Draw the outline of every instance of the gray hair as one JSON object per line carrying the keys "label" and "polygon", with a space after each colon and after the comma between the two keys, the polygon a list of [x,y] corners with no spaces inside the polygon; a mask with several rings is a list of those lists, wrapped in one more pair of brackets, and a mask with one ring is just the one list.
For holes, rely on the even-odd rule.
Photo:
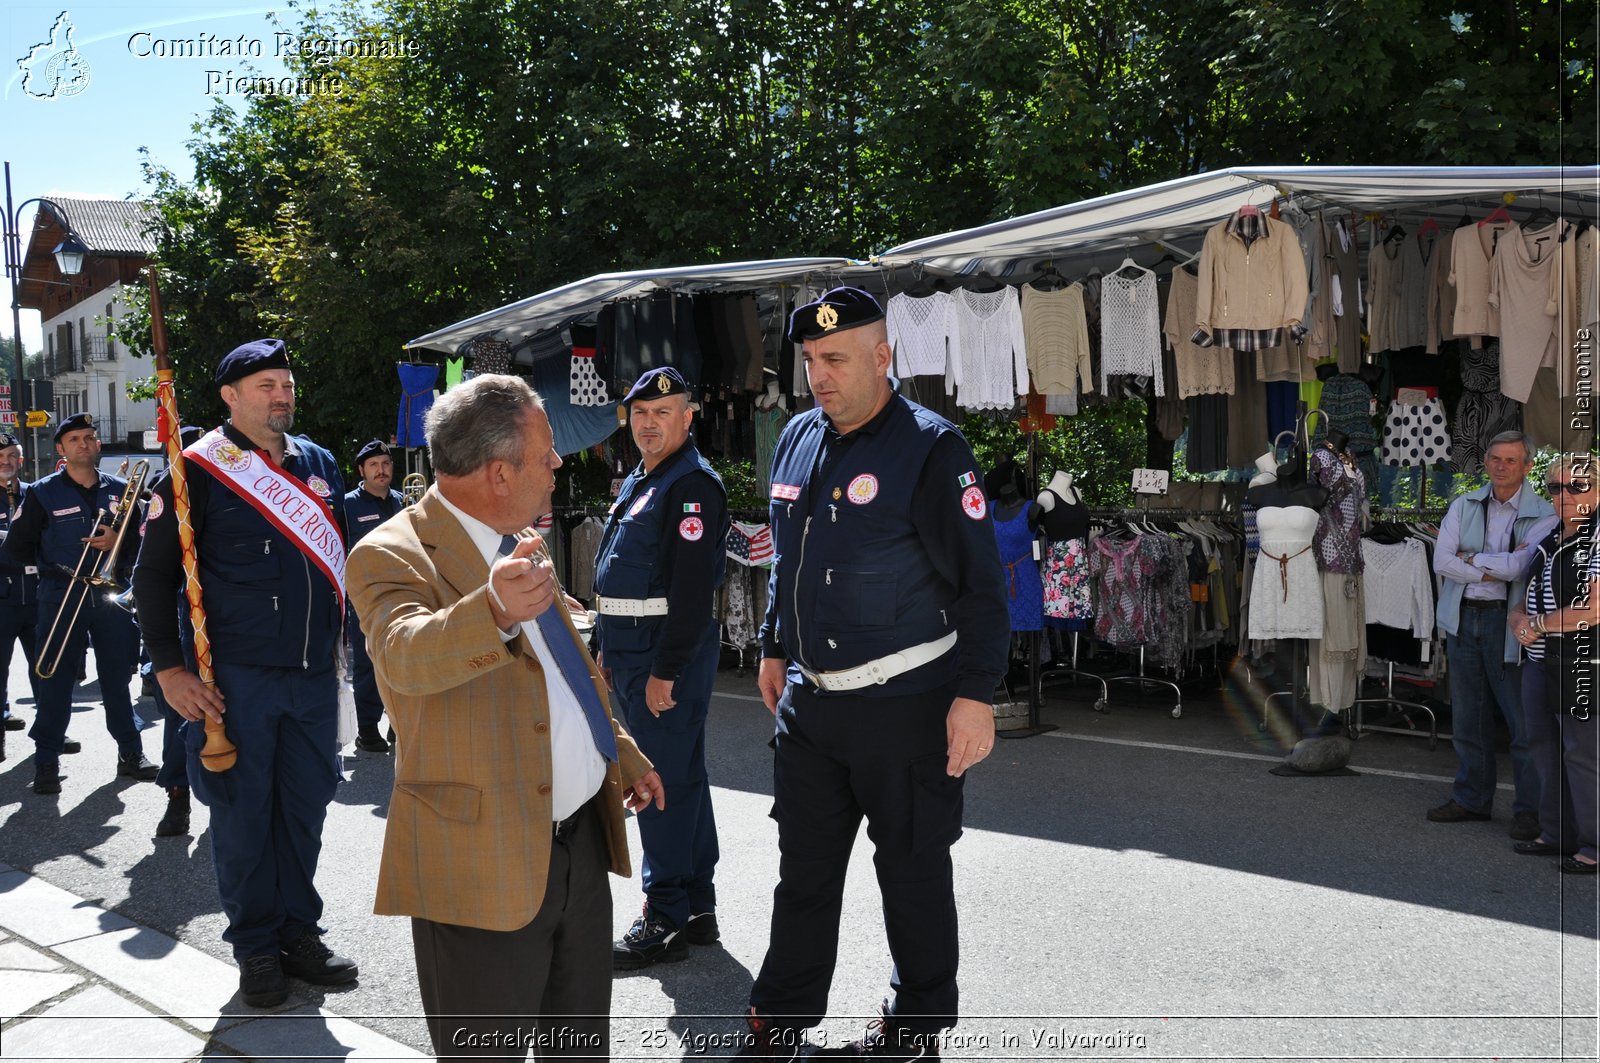
{"label": "gray hair", "polygon": [[1571,452],[1561,454],[1550,463],[1545,472],[1547,480],[1554,475],[1561,474],[1593,482],[1597,459],[1594,454],[1585,452]]}
{"label": "gray hair", "polygon": [[523,419],[531,409],[543,410],[542,398],[520,377],[498,374],[483,374],[450,389],[428,409],[424,419],[424,428],[435,472],[447,476],[467,476],[495,460],[505,460],[520,469],[523,463],[524,439]]}
{"label": "gray hair", "polygon": [[1525,461],[1530,461],[1534,459],[1537,449],[1532,439],[1527,433],[1517,430],[1506,430],[1497,434],[1490,439],[1484,450],[1484,454],[1497,445],[1520,444],[1524,449]]}

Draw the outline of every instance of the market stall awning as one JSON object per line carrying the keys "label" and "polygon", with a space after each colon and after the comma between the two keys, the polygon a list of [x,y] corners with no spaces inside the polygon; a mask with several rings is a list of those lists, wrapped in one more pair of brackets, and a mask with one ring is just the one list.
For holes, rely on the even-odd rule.
{"label": "market stall awning", "polygon": [[944,274],[967,275],[986,270],[997,277],[1028,270],[1041,258],[1052,258],[1057,268],[1069,273],[1114,263],[1129,248],[1162,245],[1195,249],[1202,231],[1249,202],[1264,207],[1276,196],[1294,195],[1314,206],[1338,206],[1364,212],[1391,212],[1410,218],[1450,203],[1484,210],[1502,203],[1507,192],[1517,196],[1514,212],[1543,205],[1558,212],[1593,217],[1600,202],[1600,167],[1329,167],[1285,166],[1233,168],[1190,176],[954,232],[915,240],[889,249],[871,261],[886,268],[917,267]]}
{"label": "market stall awning", "polygon": [[435,349],[453,354],[468,340],[487,333],[514,340],[596,310],[606,302],[659,290],[688,292],[772,285],[788,281],[797,283],[809,277],[842,278],[847,271],[877,273],[868,266],[845,258],[791,258],[651,269],[595,275],[471,317],[408,342],[405,347]]}

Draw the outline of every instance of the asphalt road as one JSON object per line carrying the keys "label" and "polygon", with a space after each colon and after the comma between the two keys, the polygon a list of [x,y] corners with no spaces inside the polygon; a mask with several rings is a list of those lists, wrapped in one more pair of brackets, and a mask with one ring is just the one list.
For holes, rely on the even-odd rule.
{"label": "asphalt road", "polygon": [[[1492,823],[1427,824],[1423,810],[1446,799],[1455,756],[1420,739],[1376,734],[1358,743],[1351,777],[1283,778],[1267,773],[1281,750],[1239,697],[1187,697],[1178,721],[1155,691],[1141,704],[1122,686],[1106,716],[1089,711],[1089,695],[1050,701],[1043,714],[1059,731],[1002,743],[968,780],[965,836],[954,849],[962,941],[963,1022],[953,1032],[946,1059],[1324,1059],[1596,1058],[1596,881],[1557,874],[1553,861],[1510,852],[1508,789]],[[165,797],[154,785],[117,780],[91,672],[70,729],[86,748],[63,762],[67,777],[58,799],[31,795],[31,741],[13,731],[0,772],[0,860],[226,960],[204,808],[197,807],[189,839],[152,839]],[[614,1058],[704,1059],[740,1027],[747,991],[764,955],[777,860],[771,798],[770,716],[754,697],[753,675],[724,672],[711,716],[709,748],[722,853],[719,875],[721,947],[695,949],[691,961],[617,977],[613,997]],[[328,814],[319,879],[331,945],[361,963],[359,984],[326,992],[298,984],[289,1004],[312,1002],[425,1051],[407,921],[370,914],[393,762],[363,753],[346,759],[347,778]],[[832,1043],[853,1036],[886,993],[890,966],[871,859],[864,833],[851,867],[830,1017],[815,1035]],[[637,880],[612,879],[617,932],[631,923],[640,902]],[[144,732],[146,753],[159,756],[159,729]],[[28,689],[17,659],[10,690]],[[13,700],[31,722],[31,698]]]}

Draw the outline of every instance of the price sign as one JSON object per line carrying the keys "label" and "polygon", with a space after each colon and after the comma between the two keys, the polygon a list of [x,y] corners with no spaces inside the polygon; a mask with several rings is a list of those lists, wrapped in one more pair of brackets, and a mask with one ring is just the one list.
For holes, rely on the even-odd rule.
{"label": "price sign", "polygon": [[1135,494],[1154,495],[1165,495],[1168,490],[1170,476],[1169,471],[1140,468],[1134,470],[1132,476],[1132,487]]}
{"label": "price sign", "polygon": [[621,476],[611,479],[610,486],[610,496],[614,498],[619,497],[624,480]]}
{"label": "price sign", "polygon": [[40,428],[48,426],[50,422],[50,412],[42,410],[30,410],[26,412],[25,428]]}

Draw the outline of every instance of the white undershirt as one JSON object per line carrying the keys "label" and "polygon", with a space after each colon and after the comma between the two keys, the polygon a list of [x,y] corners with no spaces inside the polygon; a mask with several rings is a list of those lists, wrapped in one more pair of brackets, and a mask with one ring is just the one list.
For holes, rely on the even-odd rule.
{"label": "white undershirt", "polygon": [[[549,708],[552,761],[552,817],[556,822],[568,818],[599,791],[605,779],[606,762],[596,748],[583,709],[550,652],[537,623],[531,620],[520,624],[521,630],[539,660],[545,675]],[[492,566],[499,556],[503,535],[450,503],[441,492],[436,492],[446,509],[455,516],[487,564]],[[502,637],[509,643],[516,635],[502,632]],[[563,608],[558,591],[558,598],[551,608]]]}

